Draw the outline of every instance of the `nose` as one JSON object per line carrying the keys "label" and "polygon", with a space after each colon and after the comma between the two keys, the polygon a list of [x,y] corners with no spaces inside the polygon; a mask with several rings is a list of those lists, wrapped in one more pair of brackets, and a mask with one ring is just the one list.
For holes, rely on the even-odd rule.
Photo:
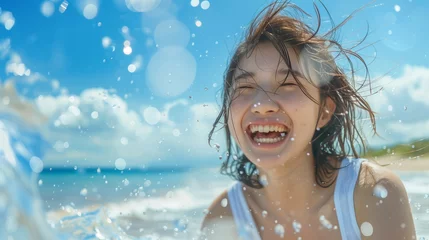
{"label": "nose", "polygon": [[254,102],[251,108],[252,113],[265,115],[266,114],[274,113],[279,111],[280,108],[278,104],[273,101],[273,100],[269,98],[265,98],[264,100]]}

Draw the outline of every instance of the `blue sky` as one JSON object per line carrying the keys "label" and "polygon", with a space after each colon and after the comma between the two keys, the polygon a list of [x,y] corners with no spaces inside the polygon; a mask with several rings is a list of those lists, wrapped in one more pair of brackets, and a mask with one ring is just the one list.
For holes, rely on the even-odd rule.
{"label": "blue sky", "polygon": [[[268,1],[252,0],[216,1],[122,0],[54,0],[48,1],[3,1],[0,6],[0,112],[12,113],[33,124],[51,146],[43,158],[46,166],[94,166],[113,167],[116,162],[125,162],[127,166],[206,166],[219,164],[219,156],[225,149],[222,133],[214,137],[221,147],[219,152],[207,145],[207,135],[219,108],[223,72],[230,55],[243,35],[245,26]],[[429,2],[424,0],[348,1],[325,0],[325,4],[337,25],[355,10],[367,4],[367,8],[355,15],[339,32],[339,39],[348,48],[361,39],[369,26],[369,36],[363,45],[375,44],[359,52],[368,63],[374,60],[369,66],[371,77],[378,80],[373,84],[384,87],[384,91],[368,99],[378,113],[378,130],[385,140],[377,138],[368,139],[373,147],[425,138],[429,135],[429,75],[428,16]],[[314,17],[313,1],[299,1],[298,5]],[[322,33],[330,27],[326,13],[319,3],[323,20]],[[315,18],[308,20],[314,23]]]}

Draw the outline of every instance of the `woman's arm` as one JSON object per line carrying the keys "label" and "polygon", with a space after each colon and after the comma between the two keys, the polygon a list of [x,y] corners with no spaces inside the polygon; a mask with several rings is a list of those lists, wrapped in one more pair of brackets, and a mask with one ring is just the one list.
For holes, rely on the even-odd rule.
{"label": "woman's arm", "polygon": [[372,163],[367,162],[362,164],[362,169],[359,178],[359,184],[357,184],[355,191],[355,206],[357,222],[361,231],[361,239],[416,239],[416,233],[408,197],[404,186],[401,180],[395,173],[388,169],[376,165]]}

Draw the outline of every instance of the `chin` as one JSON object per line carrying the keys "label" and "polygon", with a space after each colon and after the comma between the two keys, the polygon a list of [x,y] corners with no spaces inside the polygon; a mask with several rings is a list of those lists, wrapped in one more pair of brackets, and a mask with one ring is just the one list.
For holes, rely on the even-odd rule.
{"label": "chin", "polygon": [[279,157],[276,155],[273,156],[252,156],[251,160],[250,158],[249,160],[259,168],[262,169],[266,170],[274,168],[280,168],[288,165],[286,164],[289,162],[287,157]]}

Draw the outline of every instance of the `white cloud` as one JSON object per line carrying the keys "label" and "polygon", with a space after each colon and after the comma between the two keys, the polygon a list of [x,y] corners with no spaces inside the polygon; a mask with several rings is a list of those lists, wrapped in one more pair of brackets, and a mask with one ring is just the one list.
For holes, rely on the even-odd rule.
{"label": "white cloud", "polygon": [[3,58],[10,57],[6,64],[5,70],[6,74],[11,74],[14,76],[18,77],[26,83],[33,84],[39,81],[46,81],[46,77],[38,72],[32,72],[26,65],[22,60],[20,55],[11,49],[10,39],[4,39],[0,41],[0,59],[5,59]]}
{"label": "white cloud", "polygon": [[[371,146],[379,146],[392,144],[409,141],[419,137],[429,137],[429,132],[426,127],[425,123],[429,120],[429,115],[423,113],[429,111],[429,68],[418,66],[405,65],[401,74],[397,76],[392,76],[376,77],[372,84],[373,90],[375,94],[365,98],[376,113],[377,131],[383,138],[375,137],[371,137],[372,133],[369,127],[369,120],[365,120],[365,126],[364,131]],[[369,87],[362,88],[364,95],[369,95]],[[377,91],[382,87],[383,91]],[[362,78],[357,79],[362,80]]]}
{"label": "white cloud", "polygon": [[424,120],[411,123],[401,123],[397,122],[393,123],[389,123],[387,127],[389,129],[393,132],[399,133],[403,138],[403,141],[410,141],[415,140],[419,138],[428,138],[429,136],[429,119],[425,120]]}
{"label": "white cloud", "polygon": [[7,74],[11,73],[15,75],[16,76],[25,76],[23,75],[29,76],[31,72],[25,65],[26,64],[22,63],[21,57],[17,54],[16,53],[12,53],[9,60],[6,64],[6,72]]}
{"label": "white cloud", "polygon": [[[164,104],[163,109],[160,110],[158,109],[160,113],[160,117],[159,122],[167,125],[171,127],[174,127],[176,123],[169,118],[169,113],[171,109],[177,106],[186,106],[190,103],[185,99],[178,99],[171,102]],[[144,105],[140,108],[140,112],[143,117],[144,115],[144,111],[149,107],[154,107],[149,105]]]}
{"label": "white cloud", "polygon": [[[202,103],[189,106],[189,101],[181,99],[165,104],[160,111],[163,116],[161,121],[153,126],[146,123],[141,115],[134,111],[129,109],[126,102],[112,91],[101,89],[87,89],[79,95],[41,96],[34,101],[41,113],[50,118],[50,125],[41,130],[53,147],[44,158],[45,165],[64,165],[113,167],[115,158],[124,158],[128,165],[133,167],[145,165],[170,166],[208,165],[217,159],[217,152],[207,144],[208,133],[215,118],[216,112],[214,103]],[[170,110],[178,106],[184,106],[184,114],[189,114],[192,124],[185,122],[175,122],[169,118]],[[95,110],[98,117],[94,119],[91,115]],[[223,138],[218,136],[217,142],[222,142]]]}
{"label": "white cloud", "polygon": [[390,95],[399,95],[404,93],[408,93],[408,95],[413,101],[418,103],[422,103],[429,106],[429,98],[427,94],[429,91],[429,68],[424,67],[420,66],[414,66],[406,65],[402,75],[396,78],[389,76],[383,78],[381,83],[382,85]]}

